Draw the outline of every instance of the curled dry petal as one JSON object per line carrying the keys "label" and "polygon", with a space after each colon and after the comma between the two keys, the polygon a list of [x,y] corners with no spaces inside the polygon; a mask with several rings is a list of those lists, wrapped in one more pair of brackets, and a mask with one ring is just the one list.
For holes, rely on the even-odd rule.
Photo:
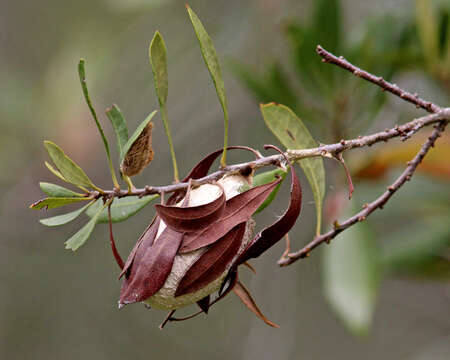
{"label": "curled dry petal", "polygon": [[180,251],[182,253],[186,253],[214,243],[227,233],[238,224],[249,220],[252,215],[270,194],[281,180],[281,177],[273,182],[255,187],[233,197],[227,201],[223,216],[210,226],[199,232],[186,234],[184,238]]}
{"label": "curled dry petal", "polygon": [[198,231],[209,226],[218,219],[223,213],[225,208],[226,200],[224,192],[222,188],[221,195],[214,200],[206,204],[188,207],[183,207],[159,205],[155,205],[156,210],[161,219],[165,222],[167,226],[176,231],[181,232],[189,232]]}
{"label": "curled dry petal", "polygon": [[246,224],[244,221],[236,226],[224,236],[216,242],[194,263],[181,280],[174,296],[178,296],[197,291],[221,276],[228,266],[238,253],[245,232]]}
{"label": "curled dry petal", "polygon": [[251,258],[256,258],[271,247],[280,240],[288,233],[295,223],[300,213],[302,196],[301,186],[298,178],[291,165],[291,180],[290,203],[288,208],[278,221],[258,233],[238,260],[237,265],[241,264]]}
{"label": "curled dry petal", "polygon": [[121,291],[119,303],[119,307],[131,303],[142,301],[150,297],[154,294],[163,286],[166,279],[171,271],[174,259],[180,245],[183,234],[166,227],[158,240],[151,247],[147,247],[140,262],[135,260],[137,269],[134,275],[130,277],[130,281],[124,281]]}

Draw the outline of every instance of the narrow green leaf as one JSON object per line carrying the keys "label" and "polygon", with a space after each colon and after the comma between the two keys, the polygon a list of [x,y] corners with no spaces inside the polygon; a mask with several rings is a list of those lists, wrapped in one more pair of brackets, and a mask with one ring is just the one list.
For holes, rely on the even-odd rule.
{"label": "narrow green leaf", "polygon": [[209,71],[216,89],[217,94],[224,113],[224,127],[225,131],[224,136],[224,149],[221,160],[221,165],[225,167],[226,161],[226,150],[228,142],[228,124],[229,120],[228,113],[227,102],[224,83],[222,77],[221,70],[217,54],[211,39],[200,20],[191,8],[187,4],[186,7],[200,45],[202,56]]}
{"label": "narrow green leaf", "polygon": [[67,198],[61,197],[51,197],[43,199],[42,199],[30,205],[30,208],[39,210],[43,208],[51,209],[78,202],[91,200],[91,198],[79,197],[71,197]]}
{"label": "narrow green leaf", "polygon": [[82,194],[77,193],[71,190],[70,190],[58,185],[46,182],[40,182],[39,185],[42,191],[47,195],[51,197],[73,197],[82,196]]}
{"label": "narrow green leaf", "polygon": [[365,335],[369,330],[373,315],[379,285],[380,275],[379,259],[377,244],[366,221],[353,226],[341,234],[332,242],[330,246],[324,249],[323,267],[324,275],[324,289],[326,298],[333,309],[349,330],[356,335]]}
{"label": "narrow green leaf", "polygon": [[[118,199],[115,199],[111,206],[111,219],[114,223],[123,221],[134,215],[159,196],[160,195],[154,195],[141,198],[134,196],[126,197]],[[102,206],[101,201],[97,201],[94,205],[89,208],[86,213],[91,218],[95,216],[97,212]],[[99,216],[97,220],[98,223],[108,223],[108,212],[105,208]]]}
{"label": "narrow green leaf", "polygon": [[108,118],[113,126],[117,139],[117,143],[119,155],[119,159],[123,157],[123,149],[128,139],[128,131],[127,127],[126,122],[120,110],[117,105],[113,104],[112,107],[106,110],[106,114]]}
{"label": "narrow green leaf", "polygon": [[123,148],[123,152],[122,155],[123,155],[120,159],[120,163],[122,163],[126,155],[132,146],[134,142],[138,139],[139,136],[156,113],[157,111],[155,110],[149,115],[147,117],[137,128],[133,134],[128,140],[125,144]]}
{"label": "narrow green leaf", "polygon": [[52,217],[39,220],[41,224],[51,227],[56,226],[62,225],[74,220],[89,207],[89,206],[94,203],[92,202],[72,212]]}
{"label": "narrow green leaf", "polygon": [[[283,105],[278,105],[273,103],[265,104],[261,104],[261,111],[267,126],[284,146],[289,149],[299,149],[312,148],[317,146],[317,142],[313,139],[308,130],[302,122],[291,109]],[[316,207],[317,221],[316,233],[320,235],[322,216],[322,205],[325,192],[325,172],[322,158],[317,157],[315,158],[308,158],[300,160],[299,163],[303,170],[312,189]]]}
{"label": "narrow green leaf", "polygon": [[96,224],[98,218],[105,207],[106,208],[107,204],[105,204],[84,226],[69,239],[65,243],[65,248],[75,251],[85,243],[91,234]]}
{"label": "narrow green leaf", "polygon": [[175,153],[172,140],[167,112],[166,104],[168,93],[168,81],[167,58],[167,50],[163,39],[160,33],[156,31],[149,48],[149,54],[154,80],[154,84],[161,112],[161,116],[168,141],[173,164],[175,181],[178,182],[179,180],[178,170]]}
{"label": "narrow green leaf", "polygon": [[[269,171],[256,175],[253,180],[253,186],[257,186],[266,184],[273,181],[278,177],[282,177],[283,181],[288,173],[282,169],[275,169],[270,171]],[[260,206],[255,212],[254,215],[260,212],[270,205],[275,198],[281,186],[282,182],[280,182],[274,189],[264,202]]]}
{"label": "narrow green leaf", "polygon": [[69,182],[63,175],[50,164],[46,161],[45,160],[45,164],[49,171],[53,173],[56,176],[62,180],[66,182]]}
{"label": "narrow green leaf", "polygon": [[44,141],[44,144],[50,156],[63,177],[69,182],[75,185],[81,186],[85,186],[95,188],[95,186],[88,177],[82,169],[72,160],[65,154],[61,148],[52,142],[48,141]]}
{"label": "narrow green leaf", "polygon": [[97,126],[99,132],[103,141],[112,178],[115,187],[119,188],[119,186],[115,173],[111,158],[110,153],[109,145],[97,116],[97,115],[91,101],[87,86],[86,80],[85,67],[85,59],[80,59],[78,66],[78,70],[80,82],[85,99],[88,106]]}
{"label": "narrow green leaf", "polygon": [[153,73],[155,90],[158,98],[159,103],[162,107],[166,104],[168,93],[168,81],[167,58],[167,52],[165,43],[160,33],[156,31],[150,45],[149,51],[149,55]]}
{"label": "narrow green leaf", "polygon": [[318,0],[315,2],[315,6],[312,23],[314,31],[314,41],[322,46],[332,52],[338,52],[340,47],[341,29],[341,16],[339,2],[338,0]]}

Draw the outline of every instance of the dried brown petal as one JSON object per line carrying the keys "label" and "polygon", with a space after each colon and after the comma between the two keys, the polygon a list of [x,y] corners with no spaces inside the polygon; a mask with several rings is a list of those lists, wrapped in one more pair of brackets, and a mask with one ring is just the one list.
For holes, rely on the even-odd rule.
{"label": "dried brown petal", "polygon": [[197,304],[204,313],[207,314],[210,306],[210,295],[207,296],[197,302]]}
{"label": "dried brown petal", "polygon": [[255,258],[259,256],[284,237],[294,225],[300,213],[302,194],[300,182],[292,166],[291,167],[291,195],[289,207],[279,220],[270,226],[258,233],[240,257],[237,262],[238,265],[243,263],[251,258]]}
{"label": "dried brown petal", "polygon": [[189,252],[211,244],[215,242],[227,233],[238,224],[249,220],[252,215],[256,210],[264,201],[281,180],[281,178],[269,183],[255,187],[248,190],[227,200],[225,210],[221,218],[203,230],[197,233],[189,233],[185,235],[180,251],[182,253]]}
{"label": "dried brown petal", "polygon": [[186,273],[180,282],[174,296],[179,296],[197,291],[221,276],[238,252],[245,232],[246,223],[244,222],[235,227],[219,240],[212,245],[194,264]]}
{"label": "dried brown petal", "polygon": [[130,272],[135,274],[135,271],[132,271],[132,266],[135,259],[137,259],[137,264],[143,256],[146,250],[152,246],[157,234],[160,223],[160,217],[156,216],[138,240],[135,246],[128,257],[123,269],[119,276],[119,280],[126,273],[126,277],[130,276]]}
{"label": "dried brown petal", "polygon": [[148,298],[154,294],[163,286],[166,279],[171,271],[174,259],[182,240],[183,234],[174,231],[170,228],[166,227],[156,242],[150,247],[144,248],[145,252],[139,262],[135,259],[133,268],[136,267],[136,272],[125,281],[122,286],[119,302],[119,307],[132,303],[142,301]]}
{"label": "dried brown petal", "polygon": [[262,320],[268,325],[274,327],[279,328],[279,325],[276,324],[267,319],[262,313],[251,296],[249,292],[240,281],[237,281],[234,287],[233,288],[233,292],[235,293],[248,309],[249,309],[258,317]]}
{"label": "dried brown petal", "polygon": [[154,154],[152,147],[152,135],[153,123],[149,122],[139,136],[132,145],[125,156],[120,167],[122,174],[129,176],[133,176],[138,174],[152,161]]}
{"label": "dried brown petal", "polygon": [[208,226],[220,218],[224,211],[226,202],[224,191],[222,188],[221,195],[209,203],[197,206],[183,207],[159,205],[154,205],[158,214],[167,226],[178,232],[191,232],[198,231]]}

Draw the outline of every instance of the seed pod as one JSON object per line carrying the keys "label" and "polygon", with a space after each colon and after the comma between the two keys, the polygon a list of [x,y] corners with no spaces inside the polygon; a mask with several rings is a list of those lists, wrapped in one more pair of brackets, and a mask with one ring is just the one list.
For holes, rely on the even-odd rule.
{"label": "seed pod", "polygon": [[120,166],[121,173],[127,176],[134,176],[138,174],[152,161],[154,154],[152,147],[152,135],[153,123],[149,122],[139,136],[132,145],[125,156]]}

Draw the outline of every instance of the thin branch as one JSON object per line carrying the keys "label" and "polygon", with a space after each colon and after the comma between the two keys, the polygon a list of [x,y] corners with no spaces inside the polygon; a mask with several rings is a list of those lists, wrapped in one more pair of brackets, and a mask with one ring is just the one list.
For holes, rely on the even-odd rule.
{"label": "thin branch", "polygon": [[[253,161],[232,165],[203,177],[194,181],[194,185],[198,185],[207,183],[211,183],[218,180],[225,175],[237,173],[250,167],[256,169],[268,166],[279,164],[284,161],[284,155],[291,161],[297,161],[301,159],[320,156],[330,158],[334,157],[343,152],[354,148],[358,148],[372,145],[379,142],[384,142],[396,137],[404,136],[409,133],[443,120],[450,121],[450,108],[443,108],[437,113],[418,118],[402,125],[380,132],[365,136],[361,136],[355,139],[345,140],[334,144],[324,145],[314,148],[298,150],[287,150],[285,154],[274,155],[260,158]],[[143,188],[136,188],[129,191],[125,189],[121,190],[106,190],[101,194],[95,191],[88,195],[98,198],[103,196],[107,198],[133,196],[137,196],[141,197],[153,194],[169,193],[188,189],[188,182],[183,182],[164,186],[146,186]]]}
{"label": "thin branch", "polygon": [[286,266],[302,258],[307,257],[312,250],[324,242],[328,243],[341,232],[353,225],[364,220],[377,209],[381,209],[393,195],[397,191],[408,181],[410,180],[416,169],[430,149],[433,147],[437,139],[444,130],[448,122],[449,121],[443,121],[435,126],[435,128],[425,144],[421,148],[414,158],[414,159],[407,163],[408,165],[404,171],[396,180],[393,184],[388,187],[386,192],[385,192],[378,198],[369,204],[366,204],[361,211],[340,224],[336,222],[333,229],[328,232],[317,237],[303,248],[296,252],[289,254],[277,263],[281,266]]}
{"label": "thin branch", "polygon": [[417,93],[412,94],[400,88],[395,84],[386,81],[382,78],[369,73],[357,67],[350,63],[342,56],[338,57],[327,51],[318,44],[316,51],[322,58],[323,62],[334,64],[353,73],[355,76],[360,77],[381,87],[383,90],[388,91],[398,96],[402,99],[411,103],[415,104],[417,108],[422,108],[431,113],[436,113],[440,111],[440,107],[429,101],[420,98]]}

